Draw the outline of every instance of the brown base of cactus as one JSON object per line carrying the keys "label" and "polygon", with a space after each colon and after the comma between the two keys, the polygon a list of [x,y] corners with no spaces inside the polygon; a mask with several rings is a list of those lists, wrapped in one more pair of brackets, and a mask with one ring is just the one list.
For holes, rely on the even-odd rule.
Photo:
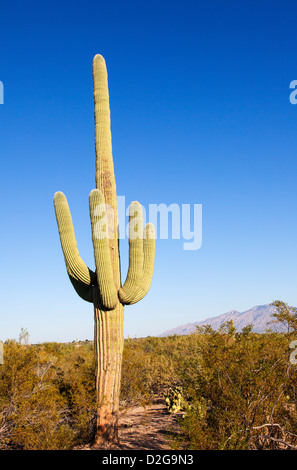
{"label": "brown base of cactus", "polygon": [[103,417],[101,411],[99,418],[101,424],[97,423],[96,432],[94,439],[94,445],[99,446],[103,446],[107,444],[119,444],[118,427],[118,417],[107,414]]}
{"label": "brown base of cactus", "polygon": [[95,445],[100,445],[112,443],[118,444],[118,423],[121,371],[124,340],[123,333],[123,312],[124,308],[122,304],[118,303],[117,307],[111,311],[104,311],[94,308],[94,322],[95,326],[94,335],[95,357],[96,388],[97,400],[97,410],[96,425],[94,441]]}

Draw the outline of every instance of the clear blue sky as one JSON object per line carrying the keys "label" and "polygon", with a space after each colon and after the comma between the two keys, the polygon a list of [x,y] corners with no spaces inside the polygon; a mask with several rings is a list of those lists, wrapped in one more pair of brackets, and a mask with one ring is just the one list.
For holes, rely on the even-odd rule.
{"label": "clear blue sky", "polygon": [[[232,309],[243,310],[279,299],[297,307],[297,191],[296,187],[297,165],[296,143],[297,107],[289,103],[290,82],[297,79],[296,1],[239,0],[162,0],[146,2],[133,0],[5,1],[1,2],[0,33],[0,79],[4,85],[4,104],[0,106],[1,204],[0,339],[17,338],[21,328],[27,328],[32,342],[93,339],[93,306],[81,300],[74,291],[66,274],[53,207],[53,194],[59,189],[66,194],[71,209],[80,253],[87,264],[94,269],[88,205],[88,196],[95,183],[94,127],[92,85],[92,59],[97,52],[104,56],[108,67],[114,160],[118,195],[124,195],[127,202],[137,199],[145,206],[151,203],[203,204],[203,242],[200,251],[183,251],[182,240],[157,240],[155,272],[150,292],[139,304],[125,308],[125,335],[136,336],[156,335],[172,327],[218,315]],[[125,240],[121,245],[123,277],[127,269],[128,246]]]}

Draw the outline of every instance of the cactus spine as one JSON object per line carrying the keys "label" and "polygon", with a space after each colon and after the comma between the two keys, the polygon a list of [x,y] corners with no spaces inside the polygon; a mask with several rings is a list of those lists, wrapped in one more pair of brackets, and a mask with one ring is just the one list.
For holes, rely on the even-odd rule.
{"label": "cactus spine", "polygon": [[[136,303],[144,297],[148,291],[152,280],[155,252],[155,232],[152,224],[147,224],[143,230],[142,211],[139,202],[132,202],[129,209],[129,266],[125,284],[121,284],[118,234],[117,196],[112,154],[108,82],[105,60],[101,55],[96,55],[93,60],[94,106],[95,129],[96,171],[96,189],[92,190],[89,196],[89,204],[95,263],[96,268],[95,272],[88,268],[80,256],[75,237],[71,215],[65,195],[58,191],[54,196],[54,205],[62,249],[69,278],[79,296],[94,305],[94,338],[97,408],[97,416],[95,442],[100,443],[107,441],[118,442],[118,419],[120,388],[121,368],[124,339],[123,332],[124,305]],[[107,236],[103,236],[104,230],[98,230],[102,225],[102,220],[106,221],[104,228]]]}

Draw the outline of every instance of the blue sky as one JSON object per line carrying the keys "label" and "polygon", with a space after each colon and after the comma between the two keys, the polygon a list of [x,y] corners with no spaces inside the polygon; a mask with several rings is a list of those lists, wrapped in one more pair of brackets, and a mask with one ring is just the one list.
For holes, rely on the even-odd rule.
{"label": "blue sky", "polygon": [[[87,195],[95,187],[95,165],[92,78],[92,58],[98,52],[105,57],[108,69],[114,161],[118,195],[125,196],[127,204],[136,199],[146,207],[150,204],[203,204],[203,244],[198,251],[184,251],[182,240],[157,240],[154,278],[148,295],[138,304],[125,308],[125,336],[154,335],[181,324],[221,314],[232,309],[243,310],[279,299],[297,307],[296,138],[297,108],[289,102],[290,82],[297,79],[296,40],[296,1],[152,0],[148,2],[111,0],[35,1],[1,1],[0,34],[0,79],[4,85],[4,104],[0,106],[1,206],[0,339],[17,338],[22,327],[27,329],[32,342],[93,339],[93,306],[77,297],[67,277],[54,214],[53,195],[59,189],[66,194],[70,206],[81,256],[90,267],[94,269]],[[126,240],[121,242],[122,271],[125,278],[127,268],[128,247]]]}

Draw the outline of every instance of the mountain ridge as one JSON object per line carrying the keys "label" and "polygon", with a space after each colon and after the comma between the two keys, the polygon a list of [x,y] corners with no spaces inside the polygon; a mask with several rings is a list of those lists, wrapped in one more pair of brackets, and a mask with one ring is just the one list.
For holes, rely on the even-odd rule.
{"label": "mountain ridge", "polygon": [[235,310],[231,310],[223,314],[213,317],[209,317],[204,320],[191,323],[190,322],[165,331],[159,335],[161,337],[175,335],[186,335],[195,332],[197,326],[210,325],[215,331],[219,328],[221,324],[232,319],[235,327],[238,332],[242,331],[242,328],[250,324],[253,324],[253,332],[260,333],[264,333],[268,328],[272,328],[273,330],[278,332],[285,331],[285,327],[279,324],[269,324],[273,319],[272,315],[277,311],[275,307],[269,304],[255,306],[242,312]]}

